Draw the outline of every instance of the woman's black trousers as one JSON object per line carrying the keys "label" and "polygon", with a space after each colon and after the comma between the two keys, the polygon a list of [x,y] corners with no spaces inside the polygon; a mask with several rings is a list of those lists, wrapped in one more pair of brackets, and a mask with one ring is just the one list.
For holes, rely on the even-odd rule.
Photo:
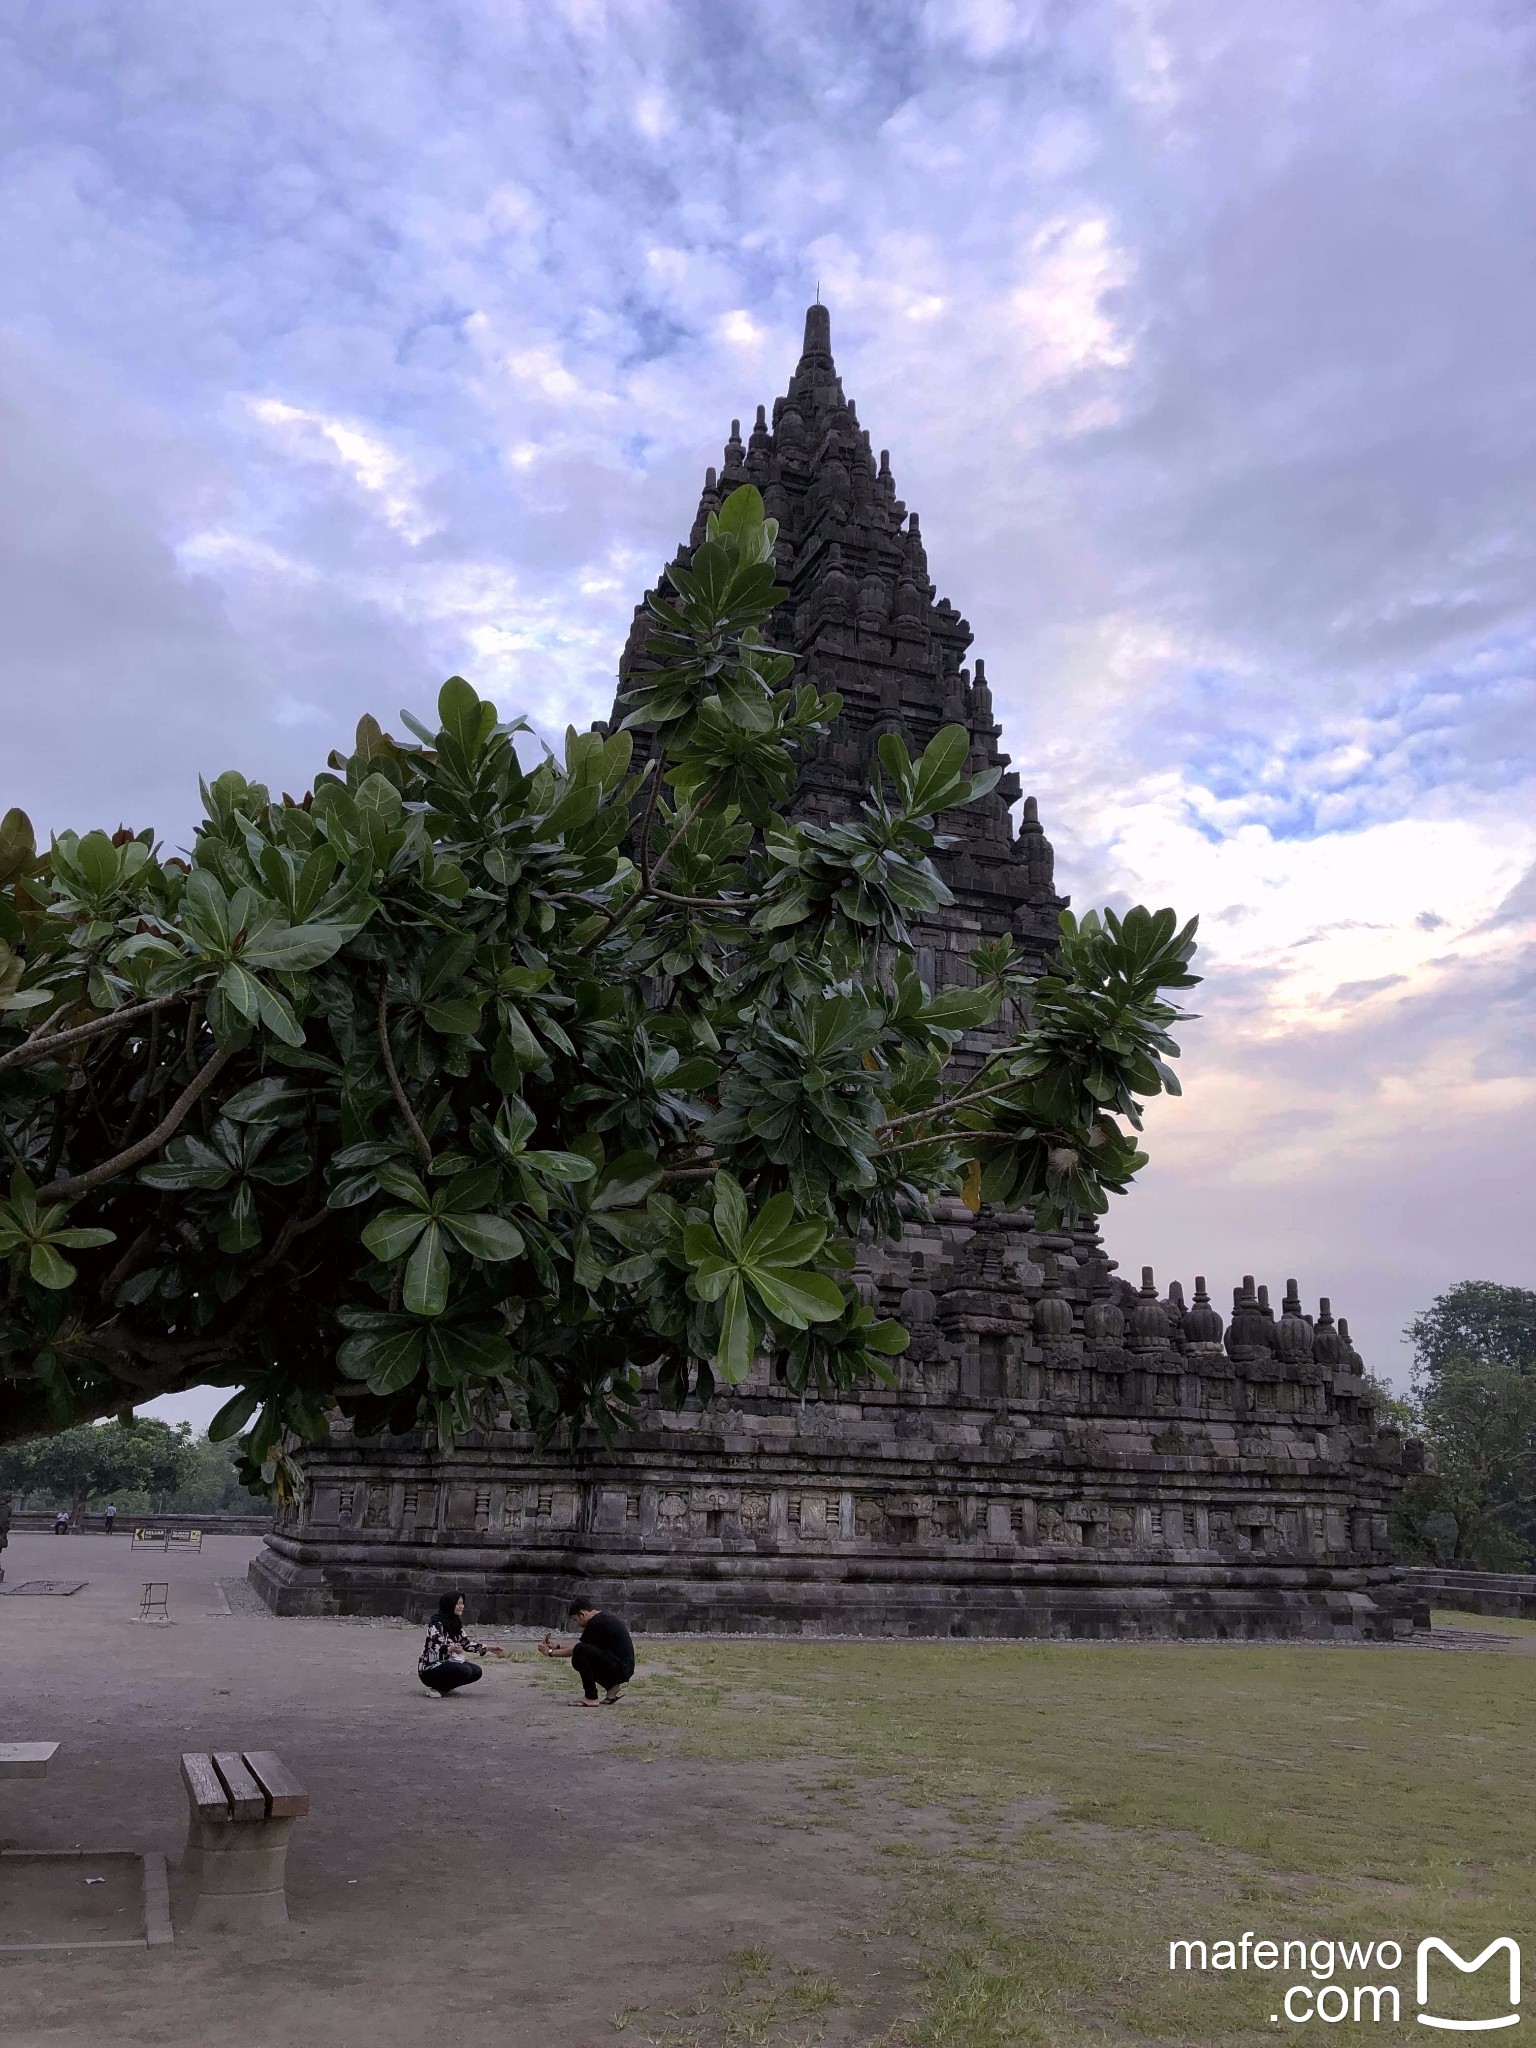
{"label": "woman's black trousers", "polygon": [[445,1694],[479,1680],[482,1675],[482,1667],[466,1659],[447,1659],[419,1674],[423,1683],[440,1694]]}

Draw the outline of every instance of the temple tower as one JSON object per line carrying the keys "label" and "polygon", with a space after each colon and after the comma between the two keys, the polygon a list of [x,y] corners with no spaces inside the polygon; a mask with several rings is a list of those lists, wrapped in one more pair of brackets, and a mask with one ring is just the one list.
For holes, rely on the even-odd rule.
{"label": "temple tower", "polygon": [[[896,1382],[827,1400],[793,1397],[760,1361],[730,1397],[672,1412],[653,1399],[616,1444],[543,1445],[510,1423],[442,1451],[416,1438],[359,1441],[338,1419],[328,1444],[305,1449],[306,1500],[284,1512],[250,1576],[277,1612],[426,1613],[447,1584],[466,1589],[481,1620],[552,1621],[578,1582],[643,1626],[888,1635],[1398,1635],[1428,1618],[1398,1582],[1387,1515],[1418,1450],[1378,1414],[1378,1394],[1325,1297],[1314,1322],[1289,1280],[1279,1318],[1246,1276],[1226,1326],[1199,1274],[1191,1298],[1144,1267],[1139,1288],[1117,1276],[1091,1225],[1040,1234],[1029,1216],[945,1202],[895,1242],[862,1249],[859,1291],[913,1334]],[[915,753],[945,724],[968,726],[973,770],[1006,765],[982,665],[964,666],[972,633],[954,606],[935,594],[919,529],[845,396],[832,359],[828,310],[816,305],[788,391],[743,439],[734,421],[720,470],[710,469],[682,562],[704,537],[706,516],[740,483],[755,483],[780,526],[779,577],[787,592],[770,634],[809,681],[844,698],[837,725],[801,775],[793,808],[830,821],[860,801],[879,734],[898,729]],[[1014,828],[1018,779],[1008,772],[986,799],[943,820],[957,842],[938,862],[956,901],[918,929],[920,970],[932,988],[967,983],[977,940],[1012,932],[1032,966],[1045,960],[1063,903],[1032,799]],[[620,665],[621,687],[645,660],[639,612]]]}
{"label": "temple tower", "polygon": [[[684,565],[705,534],[707,518],[740,483],[754,484],[779,527],[777,573],[788,594],[771,619],[767,638],[796,657],[796,678],[841,695],[844,707],[825,745],[803,770],[793,810],[828,822],[848,814],[867,790],[878,737],[899,731],[914,755],[945,725],[964,724],[972,734],[971,773],[995,766],[1005,771],[989,796],[943,820],[958,844],[937,863],[957,902],[919,932],[919,970],[934,989],[970,980],[969,954],[979,940],[1012,933],[1032,967],[1040,966],[1066,899],[1055,894],[1053,853],[1030,798],[1017,831],[1011,813],[1021,786],[1003,751],[983,663],[964,665],[973,637],[968,622],[932,582],[918,517],[898,496],[887,450],[876,456],[833,364],[829,309],[818,304],[807,311],[803,351],[785,394],[773,403],[771,423],[763,405],[745,442],[735,419],[718,469],[709,467],[692,529],[676,560]],[[645,663],[646,613],[639,606],[619,667],[621,693]]]}

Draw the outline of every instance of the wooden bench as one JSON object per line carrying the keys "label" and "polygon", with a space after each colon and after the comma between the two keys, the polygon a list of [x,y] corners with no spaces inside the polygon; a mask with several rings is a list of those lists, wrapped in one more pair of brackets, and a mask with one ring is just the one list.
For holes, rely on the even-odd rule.
{"label": "wooden bench", "polygon": [[308,1814],[309,1796],[277,1756],[269,1752],[182,1754],[181,1773],[189,1799],[188,1838],[178,1872],[185,1890],[182,1909],[192,1931],[241,1932],[286,1925],[285,1869],[288,1838],[295,1820]]}

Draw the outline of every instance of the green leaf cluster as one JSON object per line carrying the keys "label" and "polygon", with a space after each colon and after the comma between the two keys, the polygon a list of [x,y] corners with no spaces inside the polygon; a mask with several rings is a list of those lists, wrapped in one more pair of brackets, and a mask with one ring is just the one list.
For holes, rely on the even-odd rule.
{"label": "green leaf cluster", "polygon": [[993,786],[962,726],[944,727],[918,753],[883,734],[862,805],[836,823],[792,816],[799,769],[838,714],[771,644],[777,534],[755,489],[738,486],[651,605],[650,635],[617,731],[568,732],[557,754],[456,676],[441,688],[433,722],[402,713],[402,737],[367,716],[298,801],[229,771],[202,785],[205,815],[188,858],[165,857],[149,832],[61,834],[43,850],[19,811],[0,819],[0,1137],[11,1194],[0,1206],[0,1440],[19,1439],[197,1382],[231,1390],[210,1434],[241,1439],[247,1478],[282,1490],[294,1441],[321,1434],[338,1406],[361,1430],[478,1427],[508,1413],[541,1429],[622,1427],[647,1386],[676,1402],[742,1381],[760,1358],[792,1385],[846,1386],[894,1371],[906,1335],[856,1293],[852,1249],[861,1235],[893,1234],[934,1195],[967,1187],[1050,1219],[1097,1210],[1137,1171],[1141,1101],[1174,1086],[1171,993],[1192,985],[1193,929],[1165,911],[1066,919],[1049,972],[1031,978],[1007,938],[977,947],[967,985],[930,989],[918,974],[913,929],[951,900],[938,869],[946,818]]}
{"label": "green leaf cluster", "polygon": [[1143,1098],[1182,1092],[1172,1063],[1180,1053],[1168,1027],[1186,1017],[1163,993],[1198,985],[1189,965],[1195,950],[1195,919],[1181,926],[1171,908],[1152,912],[1138,906],[1124,914],[1091,912],[1080,921],[1064,912],[1056,961],[1029,989],[1030,1025],[988,1073],[993,1094],[958,1111],[967,1153],[979,1162],[981,1199],[1010,1207],[1030,1207],[1042,1227],[1051,1228],[1080,1214],[1103,1214],[1111,1194],[1123,1191],[1146,1160],[1131,1133],[1141,1131]]}

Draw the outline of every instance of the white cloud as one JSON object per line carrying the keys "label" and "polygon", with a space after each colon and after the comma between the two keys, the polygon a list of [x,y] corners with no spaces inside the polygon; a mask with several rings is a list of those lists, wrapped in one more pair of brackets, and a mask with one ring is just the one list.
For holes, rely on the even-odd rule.
{"label": "white cloud", "polygon": [[[196,772],[228,763],[296,788],[363,711],[423,706],[453,669],[554,729],[604,713],[631,607],[686,528],[729,421],[782,389],[815,286],[831,304],[843,380],[922,520],[936,579],[973,620],[1007,734],[1078,902],[1141,896],[1204,912],[1205,1020],[1190,1031],[1189,1095],[1154,1115],[1154,1167],[1112,1225],[1117,1246],[1211,1245],[1208,1261],[1296,1257],[1366,1303],[1381,1346],[1427,1291],[1471,1272],[1530,1279],[1510,1164],[1526,1117],[1521,872],[1533,862],[1532,303],[1524,174],[1531,22],[1492,0],[1363,11],[1324,0],[1093,0],[1068,8],[973,0],[856,18],[806,1],[719,21],[627,0],[443,8],[186,16],[155,1],[115,15],[110,71],[88,24],[41,18],[0,48],[13,139],[0,171],[9,260],[0,278],[0,363],[14,423],[0,490],[10,786],[47,823],[153,813],[174,838],[191,828]],[[59,718],[93,744],[60,750]]]}
{"label": "white cloud", "polygon": [[643,94],[635,104],[634,119],[637,131],[649,141],[658,142],[671,135],[677,125],[675,112],[667,95],[656,90]]}
{"label": "white cloud", "polygon": [[1055,382],[1093,368],[1121,369],[1131,361],[1131,345],[1104,304],[1107,294],[1127,284],[1135,268],[1127,252],[1116,245],[1109,222],[1102,217],[1052,219],[1037,229],[1031,239],[1027,280],[1010,295],[1009,309],[1029,351],[1031,377],[1039,384]]}
{"label": "white cloud", "polygon": [[1042,32],[1044,8],[1037,0],[929,0],[923,15],[925,29],[936,43],[956,46],[973,59],[984,61],[1024,48]]}
{"label": "white cloud", "polygon": [[349,422],[266,397],[248,400],[249,411],[256,420],[281,432],[292,446],[305,454],[328,453],[364,491],[378,498],[388,524],[410,542],[422,541],[434,528],[423,514],[409,463],[379,436]]}
{"label": "white cloud", "polygon": [[737,308],[723,315],[718,324],[718,331],[724,341],[744,348],[758,350],[766,338],[766,331],[745,309]]}
{"label": "white cloud", "polygon": [[504,361],[504,368],[515,384],[561,406],[583,399],[603,396],[586,392],[577,377],[566,367],[554,347],[542,346],[509,354]]}
{"label": "white cloud", "polygon": [[[1212,810],[1207,791],[1166,785],[1148,789],[1133,807],[1110,803],[1099,814],[1100,829],[1108,834],[1106,852],[1131,887],[1160,901],[1211,906],[1203,921],[1204,949],[1220,967],[1264,975],[1263,1033],[1277,1037],[1302,1024],[1315,1031],[1353,1025],[1378,984],[1383,1003],[1424,991],[1472,963],[1514,957],[1518,932],[1487,929],[1487,922],[1536,853],[1536,824],[1511,832],[1507,819],[1403,819],[1351,833],[1278,840],[1262,824],[1245,824],[1219,840],[1200,827],[1201,814]],[[1440,923],[1427,930],[1419,918],[1431,904]]]}

